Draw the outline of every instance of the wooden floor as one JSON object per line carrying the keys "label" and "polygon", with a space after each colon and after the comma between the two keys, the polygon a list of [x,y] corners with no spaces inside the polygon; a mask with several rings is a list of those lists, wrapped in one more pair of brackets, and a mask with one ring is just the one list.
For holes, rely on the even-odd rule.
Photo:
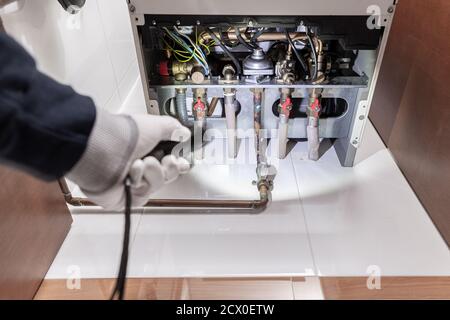
{"label": "wooden floor", "polygon": [[[135,300],[168,300],[191,299],[205,300],[228,299],[245,300],[272,299],[276,300],[327,299],[450,299],[450,277],[385,277],[380,280],[381,289],[368,290],[366,277],[348,277],[330,278],[307,277],[305,278],[232,278],[210,279],[191,278],[179,279],[129,279],[127,283],[126,299]],[[35,298],[39,300],[64,300],[68,299],[83,300],[97,300],[108,299],[114,284],[114,279],[86,279],[81,281],[53,280],[45,280]]]}

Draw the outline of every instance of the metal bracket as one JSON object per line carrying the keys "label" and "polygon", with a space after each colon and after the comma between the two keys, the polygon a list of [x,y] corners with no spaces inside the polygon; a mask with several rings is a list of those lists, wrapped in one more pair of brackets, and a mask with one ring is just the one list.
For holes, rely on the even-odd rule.
{"label": "metal bracket", "polygon": [[368,106],[368,101],[366,100],[361,100],[359,103],[355,117],[350,143],[356,148],[358,148],[362,139],[363,132],[367,118]]}

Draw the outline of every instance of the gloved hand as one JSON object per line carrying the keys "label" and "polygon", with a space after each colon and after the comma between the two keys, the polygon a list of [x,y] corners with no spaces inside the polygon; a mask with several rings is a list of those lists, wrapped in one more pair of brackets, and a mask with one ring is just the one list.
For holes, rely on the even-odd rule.
{"label": "gloved hand", "polygon": [[67,177],[78,185],[85,195],[95,203],[109,210],[122,210],[125,205],[125,198],[124,181],[128,175],[131,179],[131,193],[134,207],[144,205],[148,200],[150,195],[165,184],[174,181],[180,175],[189,171],[190,165],[186,159],[170,155],[163,158],[160,163],[156,158],[147,155],[162,141],[187,141],[191,136],[190,130],[183,126],[174,118],[167,116],[140,115],[136,116],[114,115],[97,108],[97,117],[89,139],[87,148],[81,159],[70,172]]}

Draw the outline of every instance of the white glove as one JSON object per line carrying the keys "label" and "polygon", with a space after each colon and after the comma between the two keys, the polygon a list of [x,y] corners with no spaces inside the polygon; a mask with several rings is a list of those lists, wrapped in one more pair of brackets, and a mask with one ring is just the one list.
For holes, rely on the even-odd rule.
{"label": "white glove", "polygon": [[162,141],[187,141],[191,136],[190,130],[180,124],[178,120],[168,116],[162,116],[142,115],[136,116],[114,115],[98,109],[95,123],[89,139],[87,149],[79,161],[66,177],[76,183],[87,197],[95,203],[109,210],[122,210],[125,205],[125,194],[124,183],[128,175],[131,181],[132,207],[143,206],[149,199],[150,195],[164,185],[177,179],[179,175],[189,172],[190,164],[186,159],[168,155],[160,162],[154,157],[145,157]]}

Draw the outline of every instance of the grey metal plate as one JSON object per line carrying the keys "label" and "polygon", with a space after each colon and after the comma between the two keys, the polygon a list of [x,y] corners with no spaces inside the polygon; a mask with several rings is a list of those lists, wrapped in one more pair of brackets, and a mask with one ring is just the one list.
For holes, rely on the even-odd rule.
{"label": "grey metal plate", "polygon": [[388,8],[393,5],[394,0],[280,0],[274,1],[258,0],[172,0],[131,0],[130,3],[136,8],[135,14],[172,14],[233,15],[368,15],[368,7],[375,5],[379,6],[381,10],[381,14],[387,13]]}

